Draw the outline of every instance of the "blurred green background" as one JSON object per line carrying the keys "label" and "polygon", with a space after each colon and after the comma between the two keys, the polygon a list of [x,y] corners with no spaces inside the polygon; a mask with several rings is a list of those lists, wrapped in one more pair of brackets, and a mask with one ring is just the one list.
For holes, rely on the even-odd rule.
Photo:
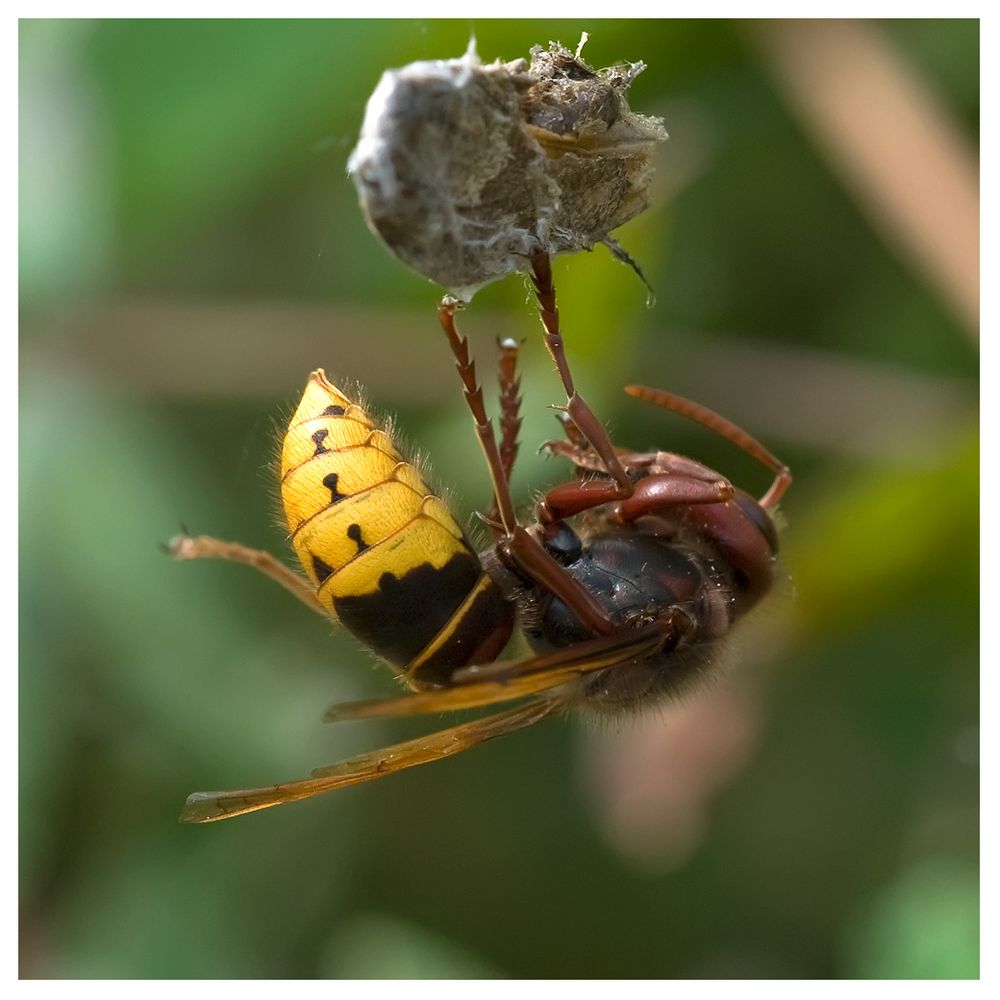
{"label": "blurred green background", "polygon": [[[735,23],[724,21],[20,22],[20,798],[22,977],[973,977],[978,975],[978,21]],[[287,554],[270,469],[278,429],[313,367],[359,381],[425,453],[465,519],[486,504],[486,477],[433,309],[439,291],[405,269],[367,232],[344,168],[369,94],[384,68],[462,53],[474,28],[483,60],[514,58],[554,38],[572,47],[586,28],[592,64],[642,59],[650,66],[630,93],[634,109],[664,115],[671,138],[661,153],[652,209],[617,233],[657,289],[654,309],[637,279],[602,249],[555,264],[564,324],[577,382],[622,444],[690,453],[758,492],[769,477],[722,440],[622,396],[629,380],[662,385],[717,408],[764,440],[797,474],[784,506],[787,587],[738,637],[731,677],[691,702],[603,730],[575,721],[530,730],[451,761],[311,801],[207,827],[179,827],[175,818],[187,792],[303,777],[314,766],[418,732],[435,722],[322,725],[328,703],[394,690],[367,654],[257,575],[226,564],[173,564],[157,549],[180,525]],[[525,426],[514,486],[521,504],[566,472],[533,452],[557,428],[546,405],[561,401],[523,280],[514,277],[484,290],[461,318],[492,386],[494,335],[524,337]]]}

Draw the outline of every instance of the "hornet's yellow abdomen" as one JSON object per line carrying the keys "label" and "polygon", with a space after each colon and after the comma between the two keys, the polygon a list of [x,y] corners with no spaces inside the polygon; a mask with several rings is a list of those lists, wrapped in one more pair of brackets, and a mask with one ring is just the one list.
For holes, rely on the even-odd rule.
{"label": "hornet's yellow abdomen", "polygon": [[397,451],[389,435],[360,407],[329,382],[321,369],[312,374],[286,433],[281,454],[281,494],[292,545],[323,606],[367,646],[402,671],[418,688],[447,681],[458,666],[494,659],[510,635],[513,614],[445,504],[429,490],[418,470]]}

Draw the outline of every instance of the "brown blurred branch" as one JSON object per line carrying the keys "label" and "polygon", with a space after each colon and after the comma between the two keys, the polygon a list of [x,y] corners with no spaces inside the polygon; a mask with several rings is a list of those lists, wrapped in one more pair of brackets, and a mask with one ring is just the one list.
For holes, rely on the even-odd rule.
{"label": "brown blurred branch", "polygon": [[978,385],[974,379],[928,375],[857,357],[736,336],[723,337],[699,334],[696,342],[683,337],[683,351],[677,348],[678,337],[667,337],[649,345],[636,362],[642,371],[664,373],[671,389],[714,408],[754,431],[756,435],[775,444],[788,443],[869,459],[924,467],[939,461],[938,445],[974,418],[978,404]]}
{"label": "brown blurred branch", "polygon": [[[438,347],[431,310],[337,307],[272,303],[204,303],[134,300],[56,314],[26,325],[22,339],[22,368],[28,370],[51,365],[75,370],[110,388],[170,397],[279,399],[292,396],[309,370],[322,365],[336,378],[356,379],[368,388],[373,398],[387,403],[422,405],[453,401],[451,367]],[[934,460],[934,443],[975,412],[978,391],[974,380],[923,375],[857,358],[736,336],[668,334],[644,341],[635,363],[652,381],[719,409],[777,445],[786,442],[859,456],[922,464]],[[492,362],[494,336],[518,336],[516,317],[469,309],[466,320],[473,349],[485,364]],[[524,365],[545,364],[543,354],[526,347]],[[549,403],[549,398],[525,400],[527,409]]]}
{"label": "brown blurred branch", "polygon": [[876,25],[867,21],[758,21],[751,30],[769,70],[843,180],[890,243],[946,297],[973,339],[979,339],[979,188],[977,155],[949,112],[891,46]]}
{"label": "brown blurred branch", "polygon": [[[451,371],[438,349],[434,308],[418,310],[340,306],[334,307],[269,301],[225,302],[134,299],[66,309],[25,323],[22,338],[22,367],[27,368],[48,364],[80,367],[96,380],[127,391],[182,397],[280,398],[299,388],[307,372],[322,365],[332,378],[361,381],[375,396],[425,403],[449,397]],[[506,328],[491,317],[490,333],[480,342],[492,345],[494,334],[506,336]],[[475,329],[476,316],[467,325]]]}

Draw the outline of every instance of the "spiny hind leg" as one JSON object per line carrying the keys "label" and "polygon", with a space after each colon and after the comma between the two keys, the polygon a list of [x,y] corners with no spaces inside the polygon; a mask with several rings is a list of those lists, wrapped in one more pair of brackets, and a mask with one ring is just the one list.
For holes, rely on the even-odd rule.
{"label": "spiny hind leg", "polygon": [[[517,373],[518,343],[511,338],[497,339],[501,440],[499,446],[500,459],[508,485],[519,449],[518,435],[523,421],[520,414],[521,397],[520,393],[521,381]],[[503,535],[497,524],[500,514],[495,494],[485,518],[495,538],[499,540]]]}
{"label": "spiny hind leg", "polygon": [[471,357],[467,338],[460,335],[455,324],[455,314],[462,304],[452,296],[444,296],[438,308],[438,319],[446,336],[455,359],[456,368],[462,382],[466,403],[473,417],[478,437],[486,460],[493,489],[494,504],[505,536],[511,535],[518,524],[517,518],[509,488],[508,473],[497,443],[492,422],[486,413],[482,389],[476,378],[475,363]]}
{"label": "spiny hind leg", "polygon": [[518,436],[522,422],[520,414],[521,396],[521,379],[517,372],[517,364],[519,349],[518,343],[509,337],[498,341],[498,372],[500,408],[500,423],[501,433],[500,454],[508,480],[511,474],[519,449]]}
{"label": "spiny hind leg", "polygon": [[215,559],[233,562],[252,567],[280,585],[321,616],[328,617],[328,613],[319,602],[309,581],[289,568],[268,552],[207,536],[192,537],[182,533],[174,537],[164,548],[176,560]]}
{"label": "spiny hind leg", "polygon": [[482,389],[476,378],[475,363],[471,356],[467,339],[458,333],[454,315],[461,305],[453,296],[444,296],[438,308],[439,322],[449,342],[463,387],[466,403],[473,417],[480,443],[487,462],[499,516],[497,552],[503,561],[537,586],[562,600],[583,624],[597,635],[606,635],[615,630],[610,616],[596,598],[545,549],[534,535],[521,526],[517,518],[510,492],[507,473],[490,419],[486,413]]}

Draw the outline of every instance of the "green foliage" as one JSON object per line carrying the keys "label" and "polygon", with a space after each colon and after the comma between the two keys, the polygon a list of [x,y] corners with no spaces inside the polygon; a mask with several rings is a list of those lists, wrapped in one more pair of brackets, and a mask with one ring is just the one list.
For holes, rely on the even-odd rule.
{"label": "green foliage", "polygon": [[852,932],[848,950],[848,962],[856,978],[945,979],[974,979],[979,977],[979,874],[948,859],[931,858],[904,874],[879,894]]}

